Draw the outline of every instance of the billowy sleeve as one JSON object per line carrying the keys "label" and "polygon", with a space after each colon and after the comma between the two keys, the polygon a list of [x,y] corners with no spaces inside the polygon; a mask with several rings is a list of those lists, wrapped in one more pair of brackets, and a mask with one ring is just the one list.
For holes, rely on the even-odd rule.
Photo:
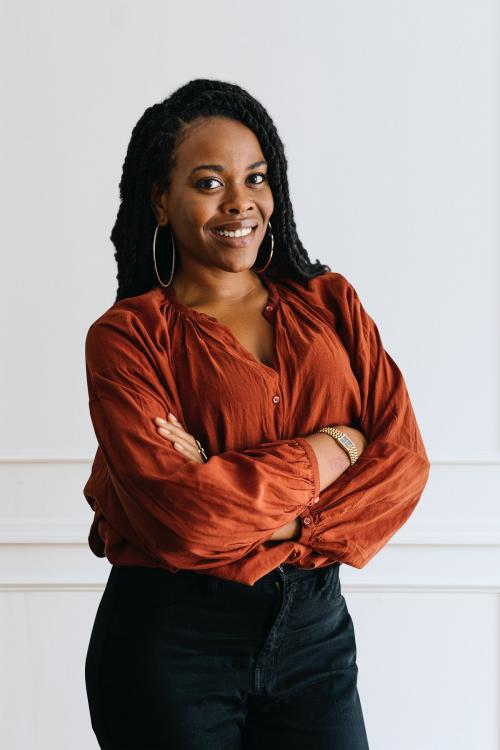
{"label": "billowy sleeve", "polygon": [[[91,475],[83,491],[87,500],[123,538],[166,567],[183,569],[212,569],[241,559],[271,537],[274,531],[295,518],[319,493],[318,479],[313,470],[314,452],[303,438],[270,441],[245,450],[230,450],[211,456],[205,464],[189,461],[167,440],[159,435],[154,418],[172,412],[179,418],[179,408],[155,365],[142,321],[130,311],[116,311],[92,324],[84,341],[90,416],[99,446]],[[113,492],[100,492],[106,482],[111,483]]]}
{"label": "billowy sleeve", "polygon": [[[369,443],[355,464],[347,469],[332,483],[320,493],[320,500],[315,506],[308,526],[303,525],[297,543],[301,549],[300,564],[314,560],[318,566],[328,561],[339,561],[361,569],[381,549],[410,516],[421,496],[428,479],[430,464],[403,376],[395,361],[384,348],[377,325],[364,308],[354,287],[340,274],[331,274],[332,282],[323,300],[336,314],[335,328],[349,355],[352,369],[359,384],[362,402],[359,423],[351,425],[361,430]],[[314,472],[318,472],[318,463],[313,460]]]}

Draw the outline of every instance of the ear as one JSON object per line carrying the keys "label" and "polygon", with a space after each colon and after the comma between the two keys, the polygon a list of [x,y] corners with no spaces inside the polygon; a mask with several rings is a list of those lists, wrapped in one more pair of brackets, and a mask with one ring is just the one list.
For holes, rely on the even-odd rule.
{"label": "ear", "polygon": [[152,186],[150,195],[151,207],[155,216],[157,223],[162,224],[166,224],[168,221],[166,210],[166,193],[161,191],[156,181]]}

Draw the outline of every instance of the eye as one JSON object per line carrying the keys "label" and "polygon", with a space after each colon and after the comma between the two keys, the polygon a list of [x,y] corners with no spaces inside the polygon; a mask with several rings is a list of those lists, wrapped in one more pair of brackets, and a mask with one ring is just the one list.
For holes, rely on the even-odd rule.
{"label": "eye", "polygon": [[[195,186],[204,189],[211,189],[207,183],[215,182],[219,185],[222,185],[218,178],[213,177],[209,177],[198,181]],[[252,184],[257,185],[263,184],[267,179],[267,174],[263,172],[257,172],[250,175],[249,174],[249,178],[257,177],[262,178],[259,182],[252,181]]]}
{"label": "eye", "polygon": [[267,177],[267,174],[263,172],[257,172],[251,174],[250,177],[261,177],[262,179],[262,181],[254,184],[261,184],[266,181]]}
{"label": "eye", "polygon": [[205,184],[211,182],[218,182],[218,184],[221,184],[216,178],[212,177],[208,178],[205,178],[201,180],[199,180],[196,184],[196,186],[201,188],[205,188],[209,187]]}

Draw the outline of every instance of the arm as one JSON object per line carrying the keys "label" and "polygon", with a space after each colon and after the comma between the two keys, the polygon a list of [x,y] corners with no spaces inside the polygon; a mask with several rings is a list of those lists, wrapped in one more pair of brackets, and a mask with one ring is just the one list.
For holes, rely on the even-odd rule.
{"label": "arm", "polygon": [[210,569],[239,560],[270,539],[274,531],[295,518],[319,493],[319,485],[312,467],[315,453],[304,438],[268,442],[243,451],[230,450],[211,457],[207,463],[199,464],[188,461],[170,444],[166,444],[154,428],[154,419],[172,412],[180,418],[181,408],[155,369],[147,343],[147,335],[138,319],[129,311],[117,310],[90,326],[85,347],[90,414],[99,446],[91,476],[84,488],[85,496],[92,507],[99,510],[109,524],[133,545],[145,550],[150,557],[169,568]]}
{"label": "arm", "polygon": [[[305,438],[314,450],[320,474],[320,490],[324,489],[351,465],[348,455],[335,441],[321,433],[313,433]],[[155,419],[158,432],[178,449],[186,459],[198,463],[203,463],[194,435],[189,434],[172,414],[169,414],[167,420],[160,418]],[[275,531],[269,541],[280,541],[298,538],[301,524],[300,519],[296,518]],[[341,425],[336,426],[346,433],[355,443],[358,449],[359,456],[366,446],[366,440],[362,433],[354,428]],[[314,499],[314,503],[319,502],[319,496]]]}
{"label": "arm", "polygon": [[362,405],[358,427],[367,438],[367,446],[357,462],[320,493],[320,500],[311,511],[312,524],[301,527],[297,542],[300,560],[320,564],[337,560],[361,569],[379,551],[410,516],[420,498],[428,478],[430,465],[402,373],[393,359],[385,350],[376,324],[363,307],[353,286],[341,274],[335,274],[326,303],[336,313],[335,328],[349,354],[352,367],[360,386]]}
{"label": "arm", "polygon": [[[329,436],[322,433],[314,433],[305,437],[315,452],[320,479],[320,490],[324,490],[351,466],[347,453]],[[302,524],[300,518],[296,518],[274,533],[270,540],[296,540],[300,538]],[[357,429],[343,425],[334,425],[339,429],[346,433],[356,445],[359,457],[367,445],[367,441],[363,434]]]}

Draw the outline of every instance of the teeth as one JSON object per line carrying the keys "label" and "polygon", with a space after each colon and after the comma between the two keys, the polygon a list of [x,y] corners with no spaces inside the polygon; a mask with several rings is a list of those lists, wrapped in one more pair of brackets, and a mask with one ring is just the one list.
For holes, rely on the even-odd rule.
{"label": "teeth", "polygon": [[214,230],[217,235],[228,237],[241,237],[246,236],[252,231],[252,227],[247,227],[240,230],[232,231],[217,229]]}

